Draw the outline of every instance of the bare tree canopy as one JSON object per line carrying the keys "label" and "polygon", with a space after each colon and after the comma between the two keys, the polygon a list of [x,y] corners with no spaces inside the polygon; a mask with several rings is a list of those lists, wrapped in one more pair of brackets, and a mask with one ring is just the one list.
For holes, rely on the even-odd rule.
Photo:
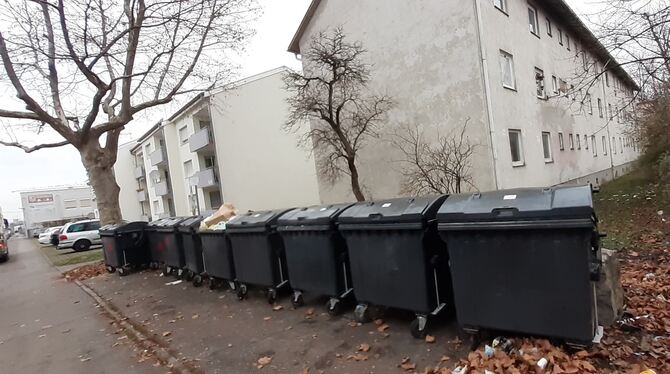
{"label": "bare tree canopy", "polygon": [[3,101],[0,105],[0,118],[12,120],[10,126],[19,130],[34,129],[39,135],[44,128],[54,130],[54,140],[46,143],[36,143],[15,135],[0,143],[32,152],[40,149],[71,145],[79,151],[97,200],[103,222],[115,222],[121,219],[118,201],[118,188],[111,169],[116,161],[119,134],[139,112],[170,102],[178,95],[205,89],[216,84],[229,75],[233,67],[227,54],[240,50],[252,32],[248,25],[258,12],[254,0],[209,0],[187,1],[134,0],[8,0],[0,4],[0,58],[3,68],[0,72],[0,85],[16,92],[17,102]]}
{"label": "bare tree canopy", "polygon": [[366,200],[362,190],[356,161],[359,153],[369,139],[378,137],[377,129],[383,122],[385,115],[392,106],[392,100],[386,96],[380,96],[370,93],[367,86],[370,80],[370,66],[364,63],[363,57],[366,52],[361,43],[348,41],[343,30],[340,26],[329,33],[323,31],[313,38],[309,49],[303,56],[306,73],[292,72],[286,75],[285,82],[287,89],[293,94],[288,101],[290,106],[290,114],[285,127],[289,131],[294,131],[306,125],[311,125],[302,142],[314,151],[320,175],[333,183],[343,175],[350,175],[352,191],[358,201]]}
{"label": "bare tree canopy", "polygon": [[436,135],[431,141],[426,139],[424,132],[419,126],[407,126],[395,132],[393,143],[401,152],[403,156],[401,160],[401,172],[403,176],[402,192],[411,195],[461,193],[466,186],[475,187],[472,178],[472,159],[477,147],[466,135],[466,131],[469,120],[468,118],[460,129],[455,129],[447,134],[443,134],[436,130]]}

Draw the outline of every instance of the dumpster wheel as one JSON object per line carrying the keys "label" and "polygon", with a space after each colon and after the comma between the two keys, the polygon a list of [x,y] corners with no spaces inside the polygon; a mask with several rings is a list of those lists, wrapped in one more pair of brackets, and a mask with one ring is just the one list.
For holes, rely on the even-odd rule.
{"label": "dumpster wheel", "polygon": [[200,287],[203,283],[203,279],[202,275],[198,274],[192,277],[194,278],[192,279],[194,287]]}
{"label": "dumpster wheel", "polygon": [[277,299],[277,290],[274,288],[269,288],[267,291],[267,300],[269,304],[274,304]]}
{"label": "dumpster wheel", "polygon": [[327,310],[329,315],[332,316],[337,316],[341,314],[342,308],[342,304],[340,300],[336,298],[330,298],[327,304]]}
{"label": "dumpster wheel", "polygon": [[110,265],[107,265],[106,268],[107,272],[110,273],[114,273],[116,270],[116,268]]}
{"label": "dumpster wheel", "polygon": [[189,282],[194,280],[194,272],[193,272],[190,270],[185,270],[184,273],[184,279]]}
{"label": "dumpster wheel", "polygon": [[298,308],[304,305],[304,299],[301,291],[295,291],[292,299],[292,303],[293,307],[297,309]]}
{"label": "dumpster wheel", "polygon": [[120,267],[117,269],[118,275],[122,277],[128,275],[128,269],[127,269],[124,267]]}
{"label": "dumpster wheel", "polygon": [[238,288],[237,289],[237,296],[239,300],[243,300],[247,298],[248,294],[248,289],[246,284],[240,284]]}
{"label": "dumpster wheel", "polygon": [[214,290],[218,288],[220,285],[220,281],[216,278],[210,277],[209,280],[209,288],[210,290]]}
{"label": "dumpster wheel", "polygon": [[371,321],[369,306],[366,304],[358,304],[355,309],[354,312],[355,318],[357,322],[362,323],[367,323]]}
{"label": "dumpster wheel", "polygon": [[417,339],[425,339],[427,332],[427,324],[428,320],[426,315],[417,315],[417,318],[411,322],[410,326],[410,330],[413,337]]}

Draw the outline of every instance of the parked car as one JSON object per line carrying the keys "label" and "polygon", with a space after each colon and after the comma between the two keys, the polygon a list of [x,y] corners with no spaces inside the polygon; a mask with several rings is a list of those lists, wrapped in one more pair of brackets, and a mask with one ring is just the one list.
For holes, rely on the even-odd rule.
{"label": "parked car", "polygon": [[99,220],[86,220],[73,223],[69,223],[63,226],[61,234],[59,236],[58,250],[73,248],[74,251],[86,251],[93,245],[102,245],[100,234],[99,235],[100,224]]}
{"label": "parked car", "polygon": [[0,216],[0,262],[4,262],[8,260],[9,253],[8,252],[8,245],[7,240],[9,239],[9,235],[7,235],[8,230],[4,228],[3,222],[1,219],[2,217]]}
{"label": "parked car", "polygon": [[41,244],[46,245],[51,244],[52,238],[52,234],[56,233],[58,231],[63,227],[61,226],[57,227],[54,227],[48,228],[38,236],[38,242]]}

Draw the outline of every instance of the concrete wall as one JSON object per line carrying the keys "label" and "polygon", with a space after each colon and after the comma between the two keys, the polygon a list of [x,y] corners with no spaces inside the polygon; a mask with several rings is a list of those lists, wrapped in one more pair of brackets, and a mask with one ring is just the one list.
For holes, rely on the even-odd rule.
{"label": "concrete wall", "polygon": [[[490,83],[495,151],[500,188],[553,185],[608,170],[612,166],[622,165],[636,159],[638,155],[631,146],[620,150],[620,138],[625,138],[626,124],[616,118],[609,120],[608,116],[599,117],[597,104],[599,97],[606,108],[608,103],[622,108],[623,92],[614,90],[613,79],[610,75],[610,87],[606,87],[605,80],[601,79],[589,91],[592,98],[593,114],[589,114],[587,107],[580,105],[581,97],[574,102],[572,92],[569,98],[552,93],[552,75],[578,87],[585,85],[585,74],[582,60],[583,48],[576,35],[565,25],[561,24],[538,4],[534,4],[538,10],[539,32],[537,36],[529,31],[528,4],[527,0],[507,0],[507,15],[496,8],[489,2],[481,2],[482,25],[485,54],[488,64],[487,72]],[[499,55],[501,49],[513,55],[516,80],[516,90],[503,88]],[[517,167],[512,166],[508,134],[508,129],[518,129],[522,131],[525,165]],[[536,94],[535,67],[544,70],[546,91],[549,96],[547,100],[539,99]],[[550,132],[552,145],[553,162],[548,163],[544,161],[541,135],[543,131]],[[569,144],[569,134],[580,137],[581,149],[575,143],[575,149],[571,150]],[[547,34],[546,17],[550,19],[552,26],[552,37]],[[591,135],[596,137],[597,155],[593,154]],[[565,150],[559,148],[559,132],[563,134]],[[607,139],[607,155],[603,154],[602,135]],[[563,33],[563,45],[559,44],[559,28]],[[612,143],[612,137],[616,138],[616,154]],[[588,76],[596,76],[593,67]],[[571,41],[568,51],[568,36]],[[584,135],[588,137],[584,145]],[[590,62],[594,59],[589,53]]]}
{"label": "concrete wall", "polygon": [[[391,142],[394,131],[405,126],[424,128],[427,139],[431,139],[437,131],[445,135],[459,129],[469,117],[468,136],[472,142],[480,145],[472,161],[474,166],[472,172],[476,187],[483,190],[495,188],[492,169],[481,59],[479,58],[478,35],[473,2],[458,0],[426,0],[421,2],[400,0],[377,1],[323,0],[318,8],[300,41],[300,48],[303,54],[309,49],[311,39],[318,33],[341,25],[350,41],[361,41],[368,52],[363,58],[373,65],[370,87],[374,92],[391,96],[396,104],[381,129],[381,138],[371,140],[361,154],[358,163],[366,197],[372,199],[393,197],[401,194],[401,155]],[[321,177],[319,183],[320,198],[327,202],[349,201],[353,200],[348,176],[344,175],[333,187]],[[310,71],[308,62],[303,60],[304,70]]]}
{"label": "concrete wall", "polygon": [[286,103],[287,92],[283,89],[282,70],[273,74],[243,82],[233,89],[221,92],[210,97],[210,110],[224,202],[232,203],[242,211],[251,210],[274,209],[315,204],[319,203],[319,197],[314,162],[309,156],[309,152],[297,147],[298,135],[286,133],[282,128],[288,113],[288,107]]}
{"label": "concrete wall", "polygon": [[119,202],[123,219],[129,221],[138,221],[144,219],[141,207],[137,198],[138,190],[138,183],[134,173],[135,168],[134,155],[130,153],[130,149],[136,145],[135,141],[121,145],[118,150],[117,160],[114,166],[114,173],[117,183],[120,188]]}

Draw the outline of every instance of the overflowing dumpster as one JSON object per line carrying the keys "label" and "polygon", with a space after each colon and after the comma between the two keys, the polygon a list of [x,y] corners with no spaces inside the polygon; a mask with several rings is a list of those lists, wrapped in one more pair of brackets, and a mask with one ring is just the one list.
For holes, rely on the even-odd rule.
{"label": "overflowing dumpster", "polygon": [[452,195],[444,202],[437,215],[440,235],[447,244],[454,290],[457,319],[463,328],[469,331],[488,329],[538,335],[562,339],[571,345],[582,346],[591,344],[597,329],[594,282],[599,276],[600,256],[597,220],[593,206],[590,186],[521,189],[480,193]]}
{"label": "overflowing dumpster", "polygon": [[116,224],[103,226],[99,231],[103,247],[103,254],[107,270],[111,273],[116,272],[122,276],[127,275],[129,270],[140,268],[151,264],[151,256],[149,252],[145,230],[147,226],[147,222],[133,222],[129,223]]}
{"label": "overflowing dumpster", "polygon": [[210,229],[200,231],[205,271],[210,280],[210,288],[214,289],[225,282],[229,284],[231,289],[236,289],[235,279],[236,279],[231,245],[226,230],[226,222],[222,222],[208,228]]}
{"label": "overflowing dumpster", "polygon": [[361,322],[369,320],[368,309],[370,305],[398,308],[415,312],[416,318],[411,325],[412,336],[423,338],[427,332],[428,317],[450,309],[452,297],[447,252],[444,244],[438,236],[435,215],[447,196],[431,197],[404,198],[372,202],[361,202],[345,210],[338,218],[339,228],[346,241],[348,249],[354,293],[359,303],[355,310],[355,316]]}
{"label": "overflowing dumpster", "polygon": [[341,309],[341,300],[351,297],[353,293],[346,243],[337,228],[336,219],[342,212],[353,204],[330,205],[318,206],[292,210],[278,218],[277,229],[284,241],[288,274],[294,292],[292,300],[294,307],[298,307],[304,304],[303,292],[309,292],[330,297],[327,306],[329,313],[334,315],[339,313]]}
{"label": "overflowing dumpster", "polygon": [[251,285],[265,288],[267,299],[272,305],[276,300],[278,290],[289,287],[287,275],[286,263],[283,243],[277,231],[277,221],[280,216],[290,210],[276,210],[270,211],[249,212],[232,218],[225,227],[231,241],[235,271],[238,283],[237,295],[240,300],[248,296],[248,286]]}
{"label": "overflowing dumpster", "polygon": [[183,221],[179,224],[177,229],[181,237],[181,241],[183,246],[184,262],[184,272],[186,281],[192,281],[194,286],[198,287],[202,285],[204,269],[202,244],[200,235],[198,234],[200,224],[204,218],[200,216],[194,216]]}

